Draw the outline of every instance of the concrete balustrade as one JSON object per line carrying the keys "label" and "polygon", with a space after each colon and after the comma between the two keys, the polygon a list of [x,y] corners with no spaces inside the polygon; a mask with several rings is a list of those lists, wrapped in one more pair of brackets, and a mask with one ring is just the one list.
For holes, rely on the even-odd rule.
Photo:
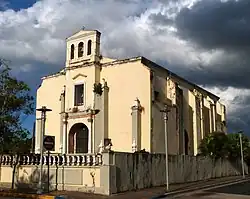
{"label": "concrete balustrade", "polygon": [[[50,165],[54,165],[83,166],[95,166],[102,165],[102,155],[100,154],[82,154],[78,155],[74,154],[75,155],[66,154],[68,155],[51,154],[49,157],[45,154],[42,159],[42,164],[45,165],[49,164]],[[1,158],[1,164],[4,165],[11,165],[15,164],[24,165],[39,165],[40,163],[40,155],[38,154],[32,154],[30,155],[22,155],[18,157],[13,155],[2,155]]]}

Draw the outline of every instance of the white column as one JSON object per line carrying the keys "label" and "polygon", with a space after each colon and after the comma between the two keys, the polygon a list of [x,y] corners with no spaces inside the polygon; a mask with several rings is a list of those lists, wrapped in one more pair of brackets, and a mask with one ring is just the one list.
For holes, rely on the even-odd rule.
{"label": "white column", "polygon": [[203,107],[204,103],[203,99],[204,101],[203,96],[201,96],[200,107],[200,115],[201,125],[200,129],[201,133],[201,139],[205,138],[204,137],[204,119],[203,116],[204,118],[203,113]]}
{"label": "white column", "polygon": [[214,126],[213,128],[215,132],[216,130],[217,132],[216,116],[217,112],[216,107],[216,103],[214,103],[213,106],[213,119],[214,123],[213,121]]}
{"label": "white column", "polygon": [[65,119],[63,122],[63,140],[62,153],[65,154],[69,151],[67,149],[68,145],[67,140],[68,140],[67,137],[68,139],[67,130],[67,122]]}
{"label": "white column", "polygon": [[213,110],[212,102],[210,102],[210,107],[209,111],[210,121],[209,119],[210,125],[210,132],[211,134],[214,130],[213,126],[214,127],[213,121],[214,123],[213,115],[214,117]]}
{"label": "white column", "polygon": [[93,110],[95,109],[92,109],[90,114],[91,114],[89,119],[88,117],[88,153],[94,153],[94,131],[95,133],[94,128],[94,116],[93,118],[94,113]]}
{"label": "white column", "polygon": [[64,85],[62,92],[61,93],[60,99],[61,103],[60,123],[60,153],[63,153],[64,137],[63,139],[64,135],[64,127],[65,111],[65,89],[66,89]]}
{"label": "white column", "polygon": [[141,105],[139,99],[136,99],[133,106],[131,107],[132,111],[132,144],[132,152],[134,152],[138,150],[141,150],[141,119],[140,115],[141,109]]}
{"label": "white column", "polygon": [[95,153],[95,128],[94,121],[95,117],[94,117],[91,122],[90,124],[92,129],[92,133],[90,134],[92,134],[91,139],[91,149],[92,153]]}
{"label": "white column", "polygon": [[89,132],[88,139],[88,153],[92,153],[92,149],[91,151],[92,147],[92,133],[89,129],[88,134]]}
{"label": "white column", "polygon": [[210,102],[210,114],[211,118],[210,116],[211,119],[210,124],[211,132],[217,131],[216,130],[216,113],[217,115],[216,108],[216,104],[212,102]]}
{"label": "white column", "polygon": [[77,133],[74,133],[74,152],[75,154],[77,152],[76,148],[77,144],[77,140],[76,142],[77,138],[76,140],[77,136]]}

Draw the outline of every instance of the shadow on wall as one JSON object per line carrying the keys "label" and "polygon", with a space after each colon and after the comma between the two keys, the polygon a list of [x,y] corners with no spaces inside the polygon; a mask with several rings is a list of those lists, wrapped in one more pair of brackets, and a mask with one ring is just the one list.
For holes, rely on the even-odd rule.
{"label": "shadow on wall", "polygon": [[[236,159],[238,160],[229,160],[229,161],[233,168],[239,172],[239,174],[243,174],[242,171],[242,163],[240,159]],[[248,172],[249,168],[245,165],[247,165],[245,161],[244,164],[245,164],[244,167],[244,174],[247,175],[248,175]]]}
{"label": "shadow on wall", "polygon": [[[20,192],[30,193],[34,193],[37,191],[39,182],[40,170],[37,168],[34,170],[33,171],[30,175],[26,174],[25,168],[26,167],[22,168],[22,166],[18,166],[17,170],[23,169],[23,175],[19,177],[16,175],[17,180],[15,180],[15,189]],[[51,174],[48,178],[48,173],[45,169],[42,174],[42,187],[43,191],[47,192],[57,190],[57,173],[56,171],[56,176],[53,175],[55,174]],[[56,186],[52,186],[52,179],[55,177],[56,177]]]}
{"label": "shadow on wall", "polygon": [[[116,184],[117,192],[121,192],[153,187],[161,186],[165,185],[166,181],[165,177],[166,167],[165,154],[151,154],[139,152],[140,153],[130,153],[114,152],[114,163],[116,167]],[[231,176],[241,175],[241,165],[240,160],[231,161],[224,159],[213,160],[209,157],[195,156],[173,155],[169,155],[168,159],[169,167],[169,183],[172,184],[184,183],[208,180],[210,179]],[[248,168],[245,163],[245,174],[248,175]]]}

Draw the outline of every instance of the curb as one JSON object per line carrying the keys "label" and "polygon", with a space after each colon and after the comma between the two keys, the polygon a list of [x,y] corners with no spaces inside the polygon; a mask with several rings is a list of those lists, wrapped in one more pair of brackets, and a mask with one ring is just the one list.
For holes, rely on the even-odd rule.
{"label": "curb", "polygon": [[[244,179],[230,180],[213,184],[207,185],[191,188],[184,189],[180,190],[174,190],[164,194],[153,197],[150,199],[158,199],[165,198],[169,196],[180,195],[184,194],[188,192],[191,192],[199,190],[208,190],[212,188],[217,188],[229,185],[246,182],[250,180],[250,177],[248,177]],[[23,198],[36,199],[67,199],[70,197],[63,195],[55,195],[57,196],[52,195],[48,195],[44,194],[45,195],[31,194],[20,193],[8,191],[0,191],[0,196],[5,197]]]}
{"label": "curb", "polygon": [[68,199],[68,197],[66,196],[60,195],[56,196],[50,195],[46,195],[30,194],[19,193],[13,192],[6,192],[2,191],[1,193],[0,191],[0,196],[5,197],[23,198],[36,199]]}
{"label": "curb", "polygon": [[220,188],[225,186],[229,186],[232,185],[246,182],[250,181],[250,179],[248,178],[246,179],[242,179],[237,181],[225,183],[226,184],[219,184],[212,187],[207,187],[203,188],[203,191],[206,191],[212,189]]}
{"label": "curb", "polygon": [[157,199],[166,198],[168,196],[180,195],[185,193],[199,190],[205,190],[203,189],[207,190],[211,188],[217,188],[229,185],[231,185],[235,184],[249,181],[250,179],[248,176],[247,178],[243,179],[242,179],[227,181],[222,182],[209,185],[199,186],[200,187],[189,188],[182,190],[178,190],[174,191],[174,190],[164,194],[150,198],[153,199]]}
{"label": "curb", "polygon": [[68,197],[67,196],[63,196],[59,195],[60,196],[45,195],[38,195],[38,197],[36,198],[41,199],[67,199]]}
{"label": "curb", "polygon": [[0,191],[0,196],[4,197],[8,197],[21,198],[25,198],[36,199],[37,197],[37,195],[35,194],[27,194],[12,192],[6,192],[2,191],[1,193]]}

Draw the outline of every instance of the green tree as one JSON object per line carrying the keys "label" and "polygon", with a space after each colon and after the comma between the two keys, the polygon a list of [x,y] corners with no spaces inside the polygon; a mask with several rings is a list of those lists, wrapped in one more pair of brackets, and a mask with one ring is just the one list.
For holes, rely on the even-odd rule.
{"label": "green tree", "polygon": [[[213,158],[228,158],[232,160],[238,159],[241,155],[240,140],[239,133],[233,133],[227,134],[216,132],[217,133],[212,133],[207,136],[202,140],[200,145],[199,147],[200,155],[207,156],[209,156]],[[249,140],[247,136],[245,136],[242,132],[242,147],[245,161],[250,163],[250,149]]]}
{"label": "green tree", "polygon": [[22,123],[21,118],[28,115],[32,114],[34,110],[34,100],[30,93],[30,88],[22,81],[20,81],[10,75],[11,70],[8,65],[6,61],[0,59],[0,146],[0,153],[7,153],[22,152],[18,149],[27,142],[29,132],[22,127]]}
{"label": "green tree", "polygon": [[219,132],[215,132],[208,135],[202,140],[200,145],[199,148],[200,155],[207,156],[208,156],[215,159],[222,157],[227,157],[228,155],[228,147],[227,142],[228,144],[228,138],[226,134]]}
{"label": "green tree", "polygon": [[[228,139],[228,153],[230,158],[232,159],[236,159],[240,157],[241,155],[240,141],[240,137],[239,133],[232,133],[227,135]],[[248,154],[249,148],[249,141],[248,137],[243,134],[242,135],[242,146],[244,157],[246,158]]]}

